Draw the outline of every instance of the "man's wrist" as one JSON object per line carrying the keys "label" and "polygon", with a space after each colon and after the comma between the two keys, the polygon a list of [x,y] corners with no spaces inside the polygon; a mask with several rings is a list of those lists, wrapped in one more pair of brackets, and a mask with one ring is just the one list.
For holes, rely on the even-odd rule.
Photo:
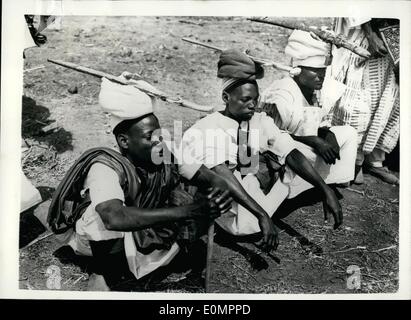
{"label": "man's wrist", "polygon": [[318,137],[325,139],[326,136],[330,133],[332,133],[332,131],[328,130],[331,128],[327,127],[320,127],[318,130]]}
{"label": "man's wrist", "polygon": [[204,203],[204,201],[208,201],[204,199],[197,199],[195,202],[189,205],[188,206],[188,217],[191,218],[198,216],[199,212],[200,214],[203,209]]}
{"label": "man's wrist", "polygon": [[258,216],[258,220],[262,222],[268,220],[266,219],[270,219],[270,217],[268,215],[268,214],[265,213],[259,217]]}
{"label": "man's wrist", "polygon": [[321,187],[321,189],[323,193],[325,198],[328,197],[329,193],[334,191],[324,182],[324,183]]}

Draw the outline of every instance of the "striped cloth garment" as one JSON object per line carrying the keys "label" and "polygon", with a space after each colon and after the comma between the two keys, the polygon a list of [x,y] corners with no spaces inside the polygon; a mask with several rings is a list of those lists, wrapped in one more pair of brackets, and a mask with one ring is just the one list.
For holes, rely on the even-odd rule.
{"label": "striped cloth garment", "polygon": [[[399,136],[399,88],[396,82],[391,59],[388,55],[384,57],[371,59],[363,62],[360,57],[343,48],[337,49],[335,48],[333,52],[334,57],[332,65],[326,75],[346,85],[346,89],[343,95],[330,112],[329,117],[333,126],[340,125],[351,125],[358,131],[358,151],[366,154],[370,153],[376,148],[388,153],[392,151],[397,143]],[[337,22],[335,32],[345,34],[353,42],[365,48],[369,47],[368,42],[361,27],[351,27],[343,18],[339,18]]]}

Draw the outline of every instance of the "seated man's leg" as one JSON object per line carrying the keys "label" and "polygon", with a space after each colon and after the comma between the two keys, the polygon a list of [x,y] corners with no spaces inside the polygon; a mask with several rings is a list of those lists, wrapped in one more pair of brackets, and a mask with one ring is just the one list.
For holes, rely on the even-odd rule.
{"label": "seated man's leg", "polygon": [[[340,148],[340,160],[337,160],[335,164],[331,165],[326,164],[324,160],[313,151],[313,149],[302,143],[296,141],[296,147],[312,164],[317,171],[327,184],[340,184],[352,181],[354,178],[355,165],[357,152],[357,132],[353,127],[347,126],[336,126],[329,128],[335,135]],[[293,198],[302,192],[311,188],[313,186],[297,175],[290,185],[290,193],[288,198]]]}
{"label": "seated man's leg", "polygon": [[95,273],[102,275],[109,288],[111,288],[117,284],[122,280],[132,277],[131,273],[130,273],[124,249],[124,238],[118,238],[116,239],[97,241],[90,241],[90,245],[95,265]]}
{"label": "seated man's leg", "polygon": [[[234,175],[240,182],[242,186],[249,195],[267,212],[269,216],[272,216],[282,202],[287,196],[288,192],[288,185],[283,183],[281,180],[278,180],[266,195],[260,187],[260,183],[256,176],[252,175],[248,175],[242,178],[239,171],[235,171]],[[231,234],[238,236],[242,236],[260,232],[260,229],[258,219],[250,212],[245,208],[237,203],[233,202],[231,210],[215,220],[223,230]]]}
{"label": "seated man's leg", "polygon": [[334,134],[340,147],[340,159],[335,164],[330,167],[330,173],[329,178],[325,180],[328,183],[343,183],[352,181],[354,178],[358,144],[357,131],[353,127],[349,126],[336,126],[329,128]]}

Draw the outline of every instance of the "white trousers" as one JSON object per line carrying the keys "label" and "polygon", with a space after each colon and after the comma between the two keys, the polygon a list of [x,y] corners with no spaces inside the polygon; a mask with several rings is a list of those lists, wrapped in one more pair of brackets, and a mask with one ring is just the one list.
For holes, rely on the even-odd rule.
{"label": "white trousers", "polygon": [[[355,129],[349,126],[336,126],[329,129],[335,134],[337,141],[340,146],[340,159],[333,165],[327,165],[319,155],[318,157],[311,148],[302,143],[296,142],[296,148],[304,154],[321,176],[327,184],[348,182],[354,179],[354,173],[357,145],[357,134]],[[286,198],[292,198],[305,191],[313,187],[312,185],[296,175],[290,182],[277,181],[267,195],[264,194],[257,179],[254,175],[247,175],[242,180],[240,172],[236,171],[233,173],[246,191],[268,214],[270,218]],[[227,213],[217,219],[216,222],[226,231],[234,235],[245,235],[260,232],[260,229],[257,218],[249,211],[237,203],[233,203],[232,209]]]}

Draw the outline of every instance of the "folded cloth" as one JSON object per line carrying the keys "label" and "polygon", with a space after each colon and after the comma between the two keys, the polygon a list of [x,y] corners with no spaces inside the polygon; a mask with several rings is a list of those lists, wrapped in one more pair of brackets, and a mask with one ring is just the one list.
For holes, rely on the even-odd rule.
{"label": "folded cloth", "polygon": [[31,182],[25,175],[22,171],[20,171],[21,183],[21,205],[20,212],[22,212],[40,203],[42,200],[40,193],[34,186]]}
{"label": "folded cloth", "polygon": [[111,129],[114,130],[115,126],[124,120],[136,119],[151,113],[153,113],[153,108],[154,98],[149,97],[148,95],[131,85],[123,85],[115,83],[105,78],[102,78],[101,89],[99,95],[99,103],[103,110],[111,114],[110,121]]}
{"label": "folded cloth", "polygon": [[234,49],[229,49],[231,50],[226,50],[221,53],[220,58],[218,62],[218,68],[217,77],[223,79],[223,90],[227,90],[241,83],[253,82],[257,79],[261,79],[264,75],[264,69],[260,64],[256,63],[250,58],[246,54]]}
{"label": "folded cloth", "polygon": [[288,39],[288,43],[285,49],[285,53],[292,58],[292,67],[301,66],[319,68],[323,68],[328,66],[331,62],[331,45],[327,43],[320,40],[315,39],[307,32],[299,30],[294,30]]}

